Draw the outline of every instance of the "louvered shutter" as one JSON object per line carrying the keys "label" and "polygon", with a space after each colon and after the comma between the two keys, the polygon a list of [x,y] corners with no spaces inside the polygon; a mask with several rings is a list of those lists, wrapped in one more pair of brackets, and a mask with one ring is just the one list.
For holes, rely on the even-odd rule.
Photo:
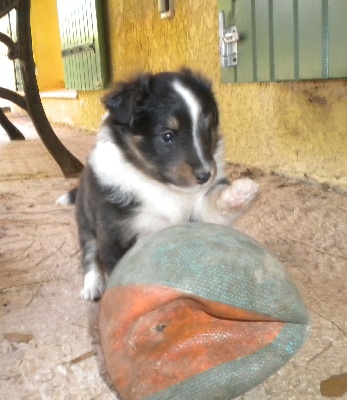
{"label": "louvered shutter", "polygon": [[67,89],[84,90],[96,90],[105,88],[107,81],[107,63],[105,51],[104,33],[102,15],[102,0],[57,0],[63,62],[65,85]]}
{"label": "louvered shutter", "polygon": [[233,67],[221,68],[222,82],[256,82],[340,78],[347,78],[347,0],[218,0],[219,10],[225,12],[226,26],[236,25],[239,34],[237,66]]}

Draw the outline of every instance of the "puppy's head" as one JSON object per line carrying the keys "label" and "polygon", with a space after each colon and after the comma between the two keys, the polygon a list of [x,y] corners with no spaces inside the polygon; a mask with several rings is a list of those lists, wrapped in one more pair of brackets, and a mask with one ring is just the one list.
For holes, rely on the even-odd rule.
{"label": "puppy's head", "polygon": [[122,150],[128,160],[143,172],[157,180],[180,187],[192,187],[205,184],[211,180],[216,174],[216,162],[214,157],[217,151],[219,139],[217,105],[212,92],[210,83],[188,70],[175,73],[161,73],[153,75],[141,75],[131,82],[121,84],[112,92],[104,98],[104,103],[109,112],[109,116],[105,122],[111,128],[112,138]]}

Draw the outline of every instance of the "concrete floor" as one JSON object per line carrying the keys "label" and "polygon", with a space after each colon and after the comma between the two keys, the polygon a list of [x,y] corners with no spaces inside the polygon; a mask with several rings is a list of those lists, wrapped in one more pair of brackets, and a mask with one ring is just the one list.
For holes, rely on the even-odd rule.
{"label": "concrete floor", "polygon": [[[79,253],[73,209],[55,206],[55,199],[74,185],[77,181],[65,179],[40,142],[27,118],[12,116],[13,120],[29,140],[25,142],[9,142],[4,132],[0,133],[0,399],[62,399],[66,400],[113,399],[118,398],[105,382],[103,369],[98,357],[97,333],[95,326],[98,304],[87,303],[78,298],[83,276],[79,264]],[[252,210],[237,224],[238,228],[266,245],[285,265],[296,283],[311,314],[311,331],[308,341],[290,362],[266,381],[239,398],[245,400],[292,400],[347,399],[347,197],[328,188],[232,166],[229,173],[234,177],[250,175],[260,183],[262,193]],[[83,130],[60,126],[53,126],[58,135],[70,150],[83,162],[94,141],[94,136]]]}

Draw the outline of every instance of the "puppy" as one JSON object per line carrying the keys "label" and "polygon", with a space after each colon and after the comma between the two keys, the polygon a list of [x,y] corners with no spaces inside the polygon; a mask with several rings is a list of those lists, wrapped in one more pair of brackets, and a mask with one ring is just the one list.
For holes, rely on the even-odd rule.
{"label": "puppy", "polygon": [[248,207],[257,194],[259,185],[249,179],[239,179],[230,184],[224,173],[223,158],[223,141],[218,129],[218,108],[210,84],[203,78],[188,70],[177,72],[158,73],[153,75],[144,74],[127,83],[121,83],[102,100],[107,110],[95,146],[88,159],[87,164],[81,176],[78,188],[58,199],[59,204],[76,204],[76,215],[85,277],[81,297],[86,300],[97,300],[104,290],[104,273],[109,274],[122,256],[137,240],[154,232],[175,224],[197,221],[231,225]]}

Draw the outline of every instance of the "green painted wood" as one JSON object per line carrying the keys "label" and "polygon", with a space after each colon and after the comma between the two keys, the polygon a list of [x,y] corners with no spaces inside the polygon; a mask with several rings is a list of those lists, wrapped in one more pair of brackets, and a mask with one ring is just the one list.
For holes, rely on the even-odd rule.
{"label": "green painted wood", "polygon": [[321,34],[322,40],[322,64],[321,62],[322,68],[322,77],[326,79],[330,78],[329,77],[329,24],[328,17],[329,13],[328,0],[322,0],[322,5],[321,9],[322,15],[321,19],[322,21],[322,36]]}
{"label": "green painted wood", "polygon": [[59,0],[57,1],[64,69],[65,84],[68,89],[83,90],[96,90],[105,88],[108,82],[107,75],[107,64],[102,11],[102,0]]}
{"label": "green painted wood", "polygon": [[274,64],[275,68],[274,73],[274,80],[290,80],[294,79],[294,36],[293,1],[283,0],[273,0],[273,29],[274,51]]}
{"label": "green painted wood", "polygon": [[298,50],[299,68],[299,76],[296,78],[303,79],[312,79],[312,77],[322,77],[322,16],[322,10],[321,5],[317,6],[317,0],[306,0],[303,2],[299,0],[298,3],[298,34],[299,46]]}
{"label": "green painted wood", "polygon": [[347,0],[218,0],[218,8],[225,12],[226,26],[236,25],[239,33],[240,39],[238,43],[238,65],[235,67],[221,68],[221,82],[259,82],[338,78],[347,78],[347,50],[346,46],[347,38]]}
{"label": "green painted wood", "polygon": [[[234,11],[231,0],[218,0],[218,10],[221,11],[223,10],[225,14],[225,21],[226,27],[229,27],[235,23],[235,17],[233,13]],[[221,81],[224,82],[237,82],[237,74],[238,68],[221,68]]]}
{"label": "green painted wood", "polygon": [[254,0],[255,6],[254,10],[255,28],[254,32],[255,42],[255,47],[256,64],[253,59],[253,65],[257,66],[254,75],[254,81],[270,81],[270,41],[268,40],[269,36],[270,29],[269,22],[269,13],[268,0]]}
{"label": "green painted wood", "polygon": [[98,1],[96,3],[96,12],[93,18],[95,24],[97,28],[95,31],[95,44],[96,52],[99,56],[100,60],[99,59],[100,67],[100,79],[102,83],[103,87],[105,87],[108,80],[107,60],[106,55],[107,54],[106,43],[104,33],[106,30],[104,22],[102,4],[106,2]]}
{"label": "green painted wood", "polygon": [[329,77],[333,78],[346,77],[347,65],[347,0],[329,0],[329,11],[328,15],[329,35]]}
{"label": "green painted wood", "polygon": [[250,11],[251,9],[251,0],[243,0],[244,6],[235,9],[235,19],[237,25],[239,20],[244,28],[242,34],[243,45],[238,47],[238,60],[237,77],[238,81],[247,82],[253,82],[253,44],[252,35],[253,31],[252,26],[252,15]]}

